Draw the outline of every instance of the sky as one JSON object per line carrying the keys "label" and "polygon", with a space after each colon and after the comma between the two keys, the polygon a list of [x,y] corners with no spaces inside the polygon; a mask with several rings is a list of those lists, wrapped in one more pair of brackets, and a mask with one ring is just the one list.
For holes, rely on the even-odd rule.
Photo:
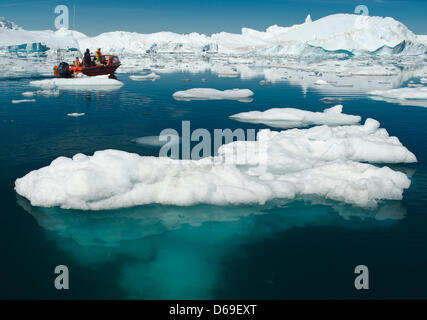
{"label": "sky", "polygon": [[142,33],[149,33],[161,31],[171,31],[179,33],[195,32],[209,34],[223,31],[236,33],[240,33],[242,27],[247,27],[259,30],[263,30],[271,25],[289,26],[298,23],[303,23],[309,12],[314,20],[333,13],[353,13],[356,5],[366,5],[371,16],[390,16],[402,22],[417,34],[427,34],[427,25],[425,15],[427,11],[427,0],[419,0],[317,0],[210,0],[102,0],[69,0],[42,0],[38,1],[18,0],[10,1],[0,0],[0,15],[28,30],[36,30],[55,29],[54,22],[56,17],[54,10],[57,5],[63,4],[68,6],[70,14],[70,29],[74,29],[91,36],[110,31],[130,31]]}

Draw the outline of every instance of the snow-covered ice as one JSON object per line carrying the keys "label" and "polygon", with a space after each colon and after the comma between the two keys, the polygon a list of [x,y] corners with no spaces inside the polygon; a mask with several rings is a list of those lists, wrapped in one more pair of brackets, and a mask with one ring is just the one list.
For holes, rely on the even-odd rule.
{"label": "snow-covered ice", "polygon": [[72,117],[80,117],[85,115],[85,113],[68,113],[67,116]]}
{"label": "snow-covered ice", "polygon": [[416,162],[416,157],[394,137],[390,137],[385,129],[380,129],[377,121],[369,118],[364,125],[329,127],[325,125],[308,129],[297,129],[275,132],[266,129],[259,132],[256,141],[237,141],[221,146],[217,156],[194,160],[175,160],[165,157],[144,157],[136,154],[115,150],[96,151],[92,157],[77,153],[73,158],[59,157],[48,166],[31,172],[15,181],[15,188],[18,193],[30,200],[32,205],[90,210],[109,209],[154,203],[174,205],[193,205],[198,203],[225,204],[263,203],[274,198],[293,199],[298,196],[315,195],[360,206],[375,206],[380,199],[401,199],[403,190],[409,187],[410,181],[404,173],[395,171],[387,167],[380,167],[360,162],[405,163]]}
{"label": "snow-covered ice", "polygon": [[10,102],[14,104],[27,103],[32,102],[36,102],[36,100],[34,99],[22,99],[20,100],[13,100]]}
{"label": "snow-covered ice", "polygon": [[[171,135],[172,136],[165,136],[163,141],[163,137],[159,136],[147,136],[139,137],[133,140],[132,141],[139,144],[149,146],[156,147],[160,147],[166,144],[167,143],[170,145],[175,144],[179,144],[180,142],[180,137]],[[170,137],[170,139],[167,138]]]}
{"label": "snow-covered ice", "polygon": [[238,100],[244,102],[249,102],[251,101],[250,97],[254,94],[251,90],[247,89],[242,89],[220,90],[209,88],[195,88],[187,90],[178,91],[173,94],[173,98],[181,100]]}
{"label": "snow-covered ice", "polygon": [[48,89],[33,91],[27,91],[22,93],[23,96],[27,97],[42,96],[46,97],[57,96],[59,95],[59,90],[56,88],[50,88],[52,89]]}
{"label": "snow-covered ice", "polygon": [[32,97],[36,95],[36,93],[32,91],[25,91],[27,92],[23,92],[22,95],[26,97]]}
{"label": "snow-covered ice", "polygon": [[332,127],[326,125],[318,126],[307,129],[290,129],[279,132],[266,129],[260,130],[255,141],[237,141],[221,146],[217,152],[227,160],[240,165],[248,165],[254,159],[261,163],[285,172],[296,171],[313,167],[319,162],[340,160],[345,161],[349,160],[362,162],[381,163],[412,163],[417,161],[415,155],[402,145],[397,137],[390,136],[385,128],[379,128],[380,123],[373,119],[368,118],[363,125],[338,126]]}
{"label": "snow-covered ice", "polygon": [[123,83],[119,81],[114,79],[110,79],[108,75],[102,75],[100,76],[91,77],[67,78],[57,78],[42,80],[30,81],[30,86],[39,87],[45,89],[53,89],[57,88],[62,89],[82,89],[103,90],[107,90],[122,87]]}
{"label": "snow-covered ice", "polygon": [[[240,34],[224,32],[217,33],[210,36],[193,32],[189,34],[179,34],[171,32],[160,32],[149,34],[142,34],[134,32],[115,31],[105,33],[92,37],[87,36],[77,31],[61,29],[54,31],[49,30],[41,31],[27,31],[8,22],[0,30],[0,47],[15,45],[41,43],[52,49],[78,48],[82,51],[89,47],[92,51],[100,47],[105,51],[117,53],[142,54],[189,53],[252,54],[268,56],[276,55],[317,56],[343,56],[356,55],[368,53],[378,55],[386,55],[401,54],[416,55],[425,53],[425,44],[422,37],[416,35],[400,22],[390,17],[363,16],[351,14],[333,14],[313,21],[307,17],[303,23],[287,27],[283,27],[275,25],[268,27],[264,32],[248,28],[242,28]],[[222,73],[227,76],[234,73]]]}
{"label": "snow-covered ice", "polygon": [[146,81],[144,80],[154,81],[160,78],[160,76],[155,73],[152,72],[152,73],[144,75],[131,75],[128,77],[132,80],[139,81]]}
{"label": "snow-covered ice", "polygon": [[350,115],[342,113],[343,105],[338,105],[326,109],[322,112],[315,112],[292,108],[273,108],[262,112],[256,111],[244,112],[232,115],[229,117],[239,121],[253,123],[260,123],[279,128],[284,128],[299,127],[314,124],[342,125],[359,123],[362,117],[355,115]]}
{"label": "snow-covered ice", "polygon": [[328,84],[325,80],[321,79],[319,79],[315,81],[314,84],[317,85],[328,85]]}
{"label": "snow-covered ice", "polygon": [[380,96],[386,98],[402,100],[427,100],[427,87],[423,86],[421,87],[411,87],[401,88],[386,90],[375,90],[368,93],[371,95],[376,96]]}

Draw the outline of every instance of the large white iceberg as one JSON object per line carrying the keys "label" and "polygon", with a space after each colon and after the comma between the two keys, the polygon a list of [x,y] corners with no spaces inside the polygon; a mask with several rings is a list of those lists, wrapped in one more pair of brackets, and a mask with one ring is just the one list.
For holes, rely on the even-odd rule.
{"label": "large white iceberg", "polygon": [[181,100],[225,100],[223,99],[231,100],[248,101],[248,99],[254,94],[251,90],[247,89],[238,89],[224,90],[220,90],[209,88],[194,88],[189,90],[178,91],[173,94],[173,98]]}
{"label": "large white iceberg", "polygon": [[144,157],[136,154],[115,150],[96,151],[92,157],[77,153],[73,158],[59,157],[48,166],[31,172],[15,181],[16,192],[29,199],[34,206],[71,208],[89,210],[109,209],[154,203],[174,205],[191,205],[202,203],[221,205],[226,204],[264,203],[269,200],[277,198],[293,199],[298,196],[314,195],[363,206],[375,206],[380,199],[401,199],[403,190],[409,187],[410,181],[404,173],[395,171],[387,167],[379,167],[356,161],[398,163],[416,162],[416,157],[400,143],[396,137],[390,137],[385,129],[379,129],[377,120],[368,119],[363,126],[322,127],[276,132],[261,130],[256,141],[237,141],[222,146],[218,151],[219,155],[198,160],[175,160],[165,157]]}
{"label": "large white iceberg", "polygon": [[193,32],[189,34],[179,34],[171,32],[159,32],[151,34],[143,34],[132,32],[117,31],[104,33],[94,37],[90,37],[76,31],[62,29],[55,31],[29,31],[18,28],[0,28],[0,46],[40,43],[44,44],[51,48],[79,48],[80,50],[101,48],[109,52],[138,54],[145,53],[204,53],[280,55],[320,55],[339,54],[350,55],[370,52],[381,55],[399,53],[406,50],[406,54],[420,54],[425,53],[425,46],[422,37],[418,37],[403,24],[390,17],[363,16],[351,14],[333,14],[314,21],[307,17],[304,23],[288,27],[272,26],[263,31],[259,31],[243,27],[240,34],[221,32],[210,36]]}
{"label": "large white iceberg", "polygon": [[342,113],[343,105],[338,105],[326,109],[322,112],[315,112],[292,108],[273,108],[262,112],[256,111],[244,112],[232,115],[229,117],[239,121],[253,123],[262,123],[273,127],[284,128],[299,127],[314,124],[341,125],[346,125],[359,123],[361,119],[360,116],[344,114]]}
{"label": "large white iceberg", "polygon": [[228,204],[262,203],[275,198],[283,198],[292,199],[299,195],[315,195],[364,206],[375,205],[377,199],[401,199],[403,190],[409,187],[410,182],[406,175],[386,167],[379,168],[372,165],[348,161],[322,162],[311,168],[285,174],[258,176],[249,174],[232,165],[214,165],[210,158],[195,161],[191,160],[175,160],[168,158],[142,157],[136,154],[115,150],[96,151],[93,156],[78,154],[71,158],[59,157],[48,166],[31,172],[22,178],[16,180],[15,188],[18,193],[30,200],[32,205],[48,207],[57,206],[67,209],[99,210],[134,206],[155,203],[184,206],[202,203],[221,205]]}
{"label": "large white iceberg", "polygon": [[131,75],[128,77],[132,80],[139,81],[154,81],[160,78],[160,76],[152,72],[153,73],[148,74],[138,75]]}
{"label": "large white iceberg", "polygon": [[390,136],[385,128],[379,128],[380,123],[373,119],[368,118],[363,125],[339,126],[331,127],[326,125],[305,129],[290,129],[279,132],[266,129],[259,131],[256,141],[236,141],[219,147],[218,153],[227,159],[231,159],[236,163],[240,165],[250,164],[254,159],[282,172],[298,171],[316,166],[319,162],[341,160],[349,160],[361,162],[382,163],[412,163],[417,161],[415,155],[402,145],[397,137]]}

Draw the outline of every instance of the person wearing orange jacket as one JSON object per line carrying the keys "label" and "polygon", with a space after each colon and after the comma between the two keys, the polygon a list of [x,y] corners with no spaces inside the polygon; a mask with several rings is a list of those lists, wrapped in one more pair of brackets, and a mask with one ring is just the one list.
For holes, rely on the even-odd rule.
{"label": "person wearing orange jacket", "polygon": [[99,47],[96,52],[96,63],[97,65],[101,65],[102,63],[102,57],[101,50]]}

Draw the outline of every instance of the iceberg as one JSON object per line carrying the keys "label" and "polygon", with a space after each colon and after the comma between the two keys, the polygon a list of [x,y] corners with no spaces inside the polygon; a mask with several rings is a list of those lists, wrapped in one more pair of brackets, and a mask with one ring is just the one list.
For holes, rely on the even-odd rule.
{"label": "iceberg", "polygon": [[6,20],[5,17],[0,17],[0,29],[6,30],[20,30],[21,28],[15,23],[11,21]]}
{"label": "iceberg", "polygon": [[256,141],[237,141],[221,146],[216,157],[209,157],[198,160],[176,160],[165,157],[146,157],[118,150],[97,151],[91,156],[76,154],[73,158],[59,157],[48,166],[33,171],[15,181],[15,191],[29,200],[33,206],[53,207],[58,206],[65,209],[97,210],[121,208],[154,203],[168,205],[186,206],[202,203],[218,205],[261,204],[274,199],[294,199],[299,196],[314,195],[363,207],[376,206],[381,199],[400,200],[404,189],[410,187],[410,181],[404,173],[395,171],[387,167],[378,167],[371,164],[358,162],[409,163],[417,161],[415,155],[405,148],[396,137],[390,137],[385,129],[379,129],[379,122],[369,118],[364,125],[334,127],[322,126],[309,129],[297,129],[275,132],[266,129],[259,132]]}
{"label": "iceberg", "polygon": [[88,77],[84,76],[77,78],[57,78],[42,80],[30,81],[30,86],[39,87],[46,90],[49,89],[81,89],[104,90],[108,90],[112,89],[119,88],[124,84],[116,79],[110,79],[108,75],[102,75],[100,76]]}
{"label": "iceberg", "polygon": [[310,125],[326,124],[329,125],[346,125],[359,123],[361,119],[360,116],[344,114],[342,113],[343,105],[338,105],[326,109],[322,112],[314,112],[293,108],[273,108],[262,112],[258,111],[243,112],[229,116],[234,120],[258,124],[259,123],[274,127],[283,128],[300,127]]}
{"label": "iceberg", "polygon": [[160,76],[152,72],[152,73],[144,75],[131,75],[128,77],[132,80],[139,81],[146,81],[144,80],[154,81],[160,78]]}
{"label": "iceberg", "polygon": [[85,113],[68,113],[67,116],[74,117],[80,117],[85,115]]}
{"label": "iceberg", "polygon": [[373,55],[385,55],[389,56],[394,55],[394,56],[407,55],[423,55],[427,53],[427,47],[425,44],[421,43],[416,43],[409,41],[405,40],[393,47],[388,47],[390,46],[385,45],[372,52]]}
{"label": "iceberg", "polygon": [[325,80],[321,79],[319,79],[315,81],[314,84],[314,85],[318,85],[320,86],[324,85],[328,85],[328,84]]}
{"label": "iceberg", "polygon": [[142,157],[136,154],[115,150],[96,151],[92,157],[78,154],[72,158],[58,157],[49,166],[31,172],[22,178],[16,179],[15,186],[17,193],[29,199],[32,205],[48,207],[58,206],[65,209],[97,210],[121,208],[154,203],[169,205],[187,206],[202,203],[221,205],[230,204],[234,205],[255,203],[262,204],[275,198],[293,199],[299,195],[318,195],[330,199],[365,206],[376,205],[379,199],[401,200],[403,189],[409,188],[410,182],[406,175],[386,167],[379,168],[373,165],[348,161],[328,163],[321,163],[311,168],[275,176],[257,177],[244,172],[231,165],[215,165],[207,158],[200,160],[175,160],[168,158]]}
{"label": "iceberg", "polygon": [[22,53],[37,53],[35,52],[42,53],[48,51],[49,49],[48,47],[39,42],[35,43],[28,43],[16,45],[12,45],[4,47],[0,47],[0,50],[5,50],[9,52]]}
{"label": "iceberg", "polygon": [[152,147],[161,147],[167,143],[170,145],[177,144],[181,143],[180,142],[180,136],[171,135],[163,137],[165,138],[164,140],[160,140],[162,137],[160,136],[146,136],[137,138],[133,140],[132,141],[138,144],[139,144]]}
{"label": "iceberg", "polygon": [[187,101],[194,100],[237,100],[243,102],[249,102],[253,100],[249,98],[255,93],[248,89],[239,89],[225,90],[223,91],[215,89],[209,88],[195,88],[187,90],[178,91],[173,94],[173,97],[178,100],[183,100]]}
{"label": "iceberg", "polygon": [[36,100],[34,99],[22,99],[20,100],[13,100],[10,102],[14,104],[25,103],[32,102],[36,102]]}
{"label": "iceberg", "polygon": [[26,91],[21,94],[25,97],[43,96],[46,97],[56,96],[59,96],[59,90],[55,87],[53,87],[53,88],[41,90],[33,91]]}
{"label": "iceberg", "polygon": [[6,46],[38,43],[53,49],[78,49],[82,51],[89,47],[92,51],[99,47],[106,51],[113,53],[142,54],[167,54],[171,53],[190,54],[220,54],[229,55],[238,54],[276,56],[284,55],[301,56],[338,56],[345,57],[368,54],[381,55],[418,55],[426,51],[424,37],[416,35],[400,22],[390,17],[363,16],[352,14],[333,14],[314,21],[308,16],[304,23],[298,24],[288,27],[283,27],[275,25],[268,27],[264,32],[248,28],[242,28],[241,33],[237,34],[222,32],[208,36],[194,32],[189,34],[179,34],[171,32],[160,32],[149,34],[142,34],[134,32],[116,31],[104,33],[97,36],[91,37],[77,31],[61,29],[54,31],[49,30],[39,31],[29,31],[21,29],[11,22],[0,22],[0,46]]}
{"label": "iceberg", "polygon": [[375,96],[380,96],[386,98],[401,100],[427,100],[427,87],[422,86],[420,87],[415,87],[409,88],[411,87],[393,89],[387,90],[378,90],[370,91],[369,94]]}

